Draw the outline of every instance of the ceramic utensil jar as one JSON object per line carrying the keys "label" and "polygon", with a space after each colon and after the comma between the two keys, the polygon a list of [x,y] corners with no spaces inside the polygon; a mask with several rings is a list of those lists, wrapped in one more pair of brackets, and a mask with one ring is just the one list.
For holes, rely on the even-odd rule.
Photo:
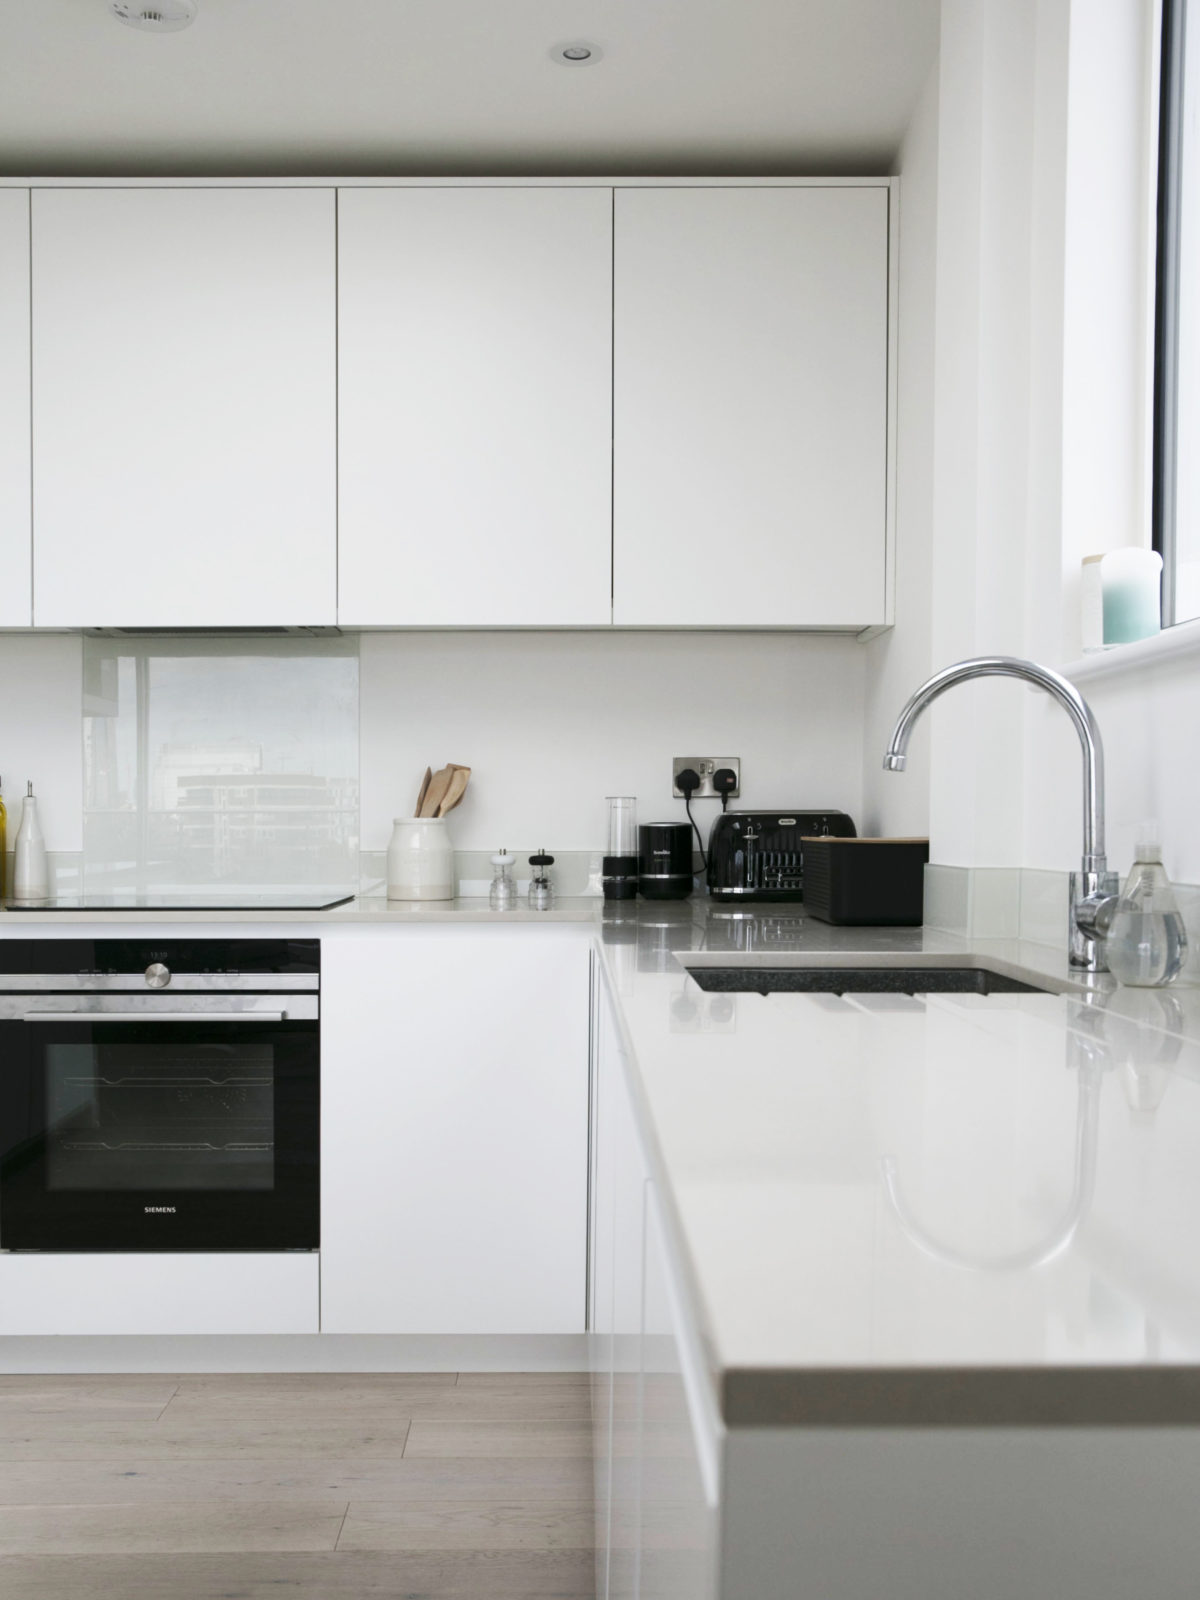
{"label": "ceramic utensil jar", "polygon": [[454,895],[454,855],[445,818],[394,818],[393,831],[387,854],[387,899],[399,901],[450,900]]}

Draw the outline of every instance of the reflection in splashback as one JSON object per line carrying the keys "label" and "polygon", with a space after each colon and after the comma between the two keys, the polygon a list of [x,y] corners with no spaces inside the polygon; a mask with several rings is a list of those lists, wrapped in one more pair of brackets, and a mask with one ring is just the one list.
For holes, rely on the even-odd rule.
{"label": "reflection in splashback", "polygon": [[84,775],[83,866],[86,889],[235,885],[268,888],[353,885],[358,879],[359,819],[359,663],[357,638],[188,637],[164,635],[136,639],[85,638],[83,647]]}

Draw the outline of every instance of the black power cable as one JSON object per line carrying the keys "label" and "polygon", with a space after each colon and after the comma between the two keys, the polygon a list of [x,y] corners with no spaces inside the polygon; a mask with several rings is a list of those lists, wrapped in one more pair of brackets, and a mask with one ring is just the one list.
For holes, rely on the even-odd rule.
{"label": "black power cable", "polygon": [[703,871],[707,872],[707,858],[699,828],[691,811],[691,795],[702,785],[700,775],[693,768],[684,768],[675,776],[675,784],[684,794],[687,815],[695,834]]}

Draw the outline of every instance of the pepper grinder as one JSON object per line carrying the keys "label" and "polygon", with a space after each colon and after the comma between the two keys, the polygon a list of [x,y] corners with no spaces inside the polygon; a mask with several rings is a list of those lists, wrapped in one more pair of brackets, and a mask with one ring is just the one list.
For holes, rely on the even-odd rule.
{"label": "pepper grinder", "polygon": [[548,870],[554,863],[554,857],[546,853],[543,849],[529,858],[529,864],[533,870],[528,892],[528,902],[531,909],[545,910],[550,907],[553,896],[553,884]]}
{"label": "pepper grinder", "polygon": [[489,902],[492,909],[499,910],[511,909],[516,904],[517,890],[512,874],[515,859],[503,846],[498,853],[491,856],[490,860],[494,870],[494,876],[489,893]]}

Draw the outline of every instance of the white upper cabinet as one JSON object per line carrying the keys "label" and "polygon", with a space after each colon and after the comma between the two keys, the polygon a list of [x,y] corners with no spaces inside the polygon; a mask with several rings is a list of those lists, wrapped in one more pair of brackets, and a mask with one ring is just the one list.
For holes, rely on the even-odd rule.
{"label": "white upper cabinet", "polygon": [[29,191],[14,189],[0,192],[0,428],[0,627],[28,627],[31,622],[30,430],[29,371],[30,315],[29,274]]}
{"label": "white upper cabinet", "polygon": [[888,470],[888,186],[638,188],[616,192],[614,220],[614,622],[631,625],[860,627],[886,622]]}
{"label": "white upper cabinet", "polygon": [[199,187],[39,189],[32,201],[33,341],[34,621],[41,626],[231,626],[332,624],[336,621],[335,198],[332,188]]}
{"label": "white upper cabinet", "polygon": [[339,619],[343,625],[550,626],[607,624],[611,619],[611,190],[547,186],[341,189],[339,197]]}

